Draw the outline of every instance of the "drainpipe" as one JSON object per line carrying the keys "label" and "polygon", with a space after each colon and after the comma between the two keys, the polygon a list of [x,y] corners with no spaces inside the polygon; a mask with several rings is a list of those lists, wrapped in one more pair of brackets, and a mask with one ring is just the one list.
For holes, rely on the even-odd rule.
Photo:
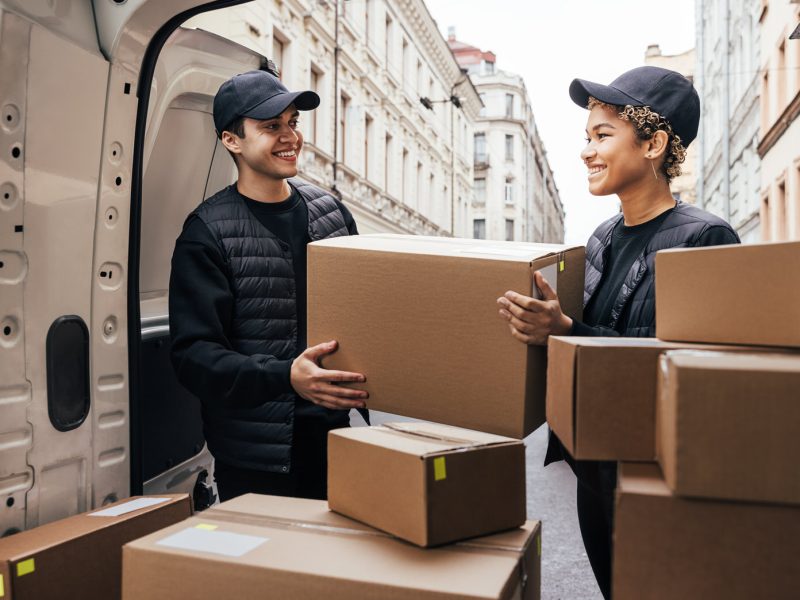
{"label": "drainpipe", "polygon": [[[704,16],[704,0],[697,0],[696,7],[696,24],[697,29],[696,44],[696,75],[695,79],[700,96],[704,99],[704,85],[705,63],[704,47],[705,41]],[[701,129],[698,141],[699,146],[698,153],[697,178],[696,189],[696,203],[698,207],[704,208],[705,203],[705,199],[704,195],[705,191],[705,137],[703,129]],[[708,113],[703,102],[701,115]],[[701,118],[701,125],[704,129],[705,117]]]}
{"label": "drainpipe", "polygon": [[724,31],[723,38],[723,74],[724,78],[723,87],[723,145],[722,149],[723,169],[723,179],[722,183],[724,219],[729,223],[731,214],[730,205],[730,85],[730,59],[729,48],[730,42],[729,38],[730,22],[730,0],[725,0],[723,16]]}

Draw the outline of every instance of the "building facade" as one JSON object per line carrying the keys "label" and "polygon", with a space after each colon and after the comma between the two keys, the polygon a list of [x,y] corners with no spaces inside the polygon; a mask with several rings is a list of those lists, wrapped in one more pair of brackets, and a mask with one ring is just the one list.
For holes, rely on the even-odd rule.
{"label": "building facade", "polygon": [[800,121],[797,117],[800,113],[800,39],[788,39],[800,20],[800,6],[787,0],[772,0],[762,3],[760,18],[760,53],[761,57],[760,106],[761,113],[758,152],[761,159],[760,216],[762,241],[800,240]]}
{"label": "building facade", "polygon": [[695,85],[701,97],[701,121],[697,144],[697,185],[696,204],[726,219],[738,232],[744,242],[760,241],[761,235],[760,212],[760,164],[758,142],[761,124],[759,114],[759,93],[762,84],[760,70],[760,21],[766,0],[696,0],[697,61],[695,75]]}
{"label": "building facade", "polygon": [[[682,74],[690,80],[694,81],[695,59],[695,50],[691,49],[683,53],[675,55],[664,55],[658,45],[650,45],[646,51],[644,64],[669,69]],[[673,194],[676,198],[690,203],[696,203],[696,195],[697,179],[696,174],[697,148],[699,144],[693,143],[688,148],[685,159],[681,166],[681,175],[671,181],[670,187]]]}
{"label": "building facade", "polygon": [[422,0],[364,0],[360,3],[331,0],[262,0],[201,15],[184,25],[208,30],[255,50],[275,62],[288,89],[313,89],[322,97],[319,109],[301,116],[299,128],[306,138],[299,165],[300,175],[322,187],[336,191],[352,211],[362,233],[386,232],[471,237],[472,225],[469,215],[473,181],[473,124],[481,107],[478,93],[460,69]]}
{"label": "building facade", "polygon": [[564,240],[564,211],[542,141],[537,130],[530,102],[523,78],[518,75],[497,69],[495,54],[456,40],[455,33],[451,28],[447,41],[458,62],[468,73],[480,95],[483,105],[475,126],[474,137],[474,196],[471,213],[473,237],[499,240],[559,243]]}

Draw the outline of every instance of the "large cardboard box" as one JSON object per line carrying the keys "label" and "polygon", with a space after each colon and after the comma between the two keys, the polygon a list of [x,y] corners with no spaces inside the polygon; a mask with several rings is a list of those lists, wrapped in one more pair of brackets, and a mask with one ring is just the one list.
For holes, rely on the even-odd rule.
{"label": "large cardboard box", "polygon": [[0,598],[7,600],[58,600],[71,599],[94,600],[111,600],[120,598],[121,584],[121,548],[127,542],[187,518],[193,512],[188,494],[148,497],[135,497],[106,506],[100,509],[56,521],[0,539]]}
{"label": "large cardboard box", "polygon": [[546,411],[548,423],[569,453],[576,459],[597,460],[655,461],[655,411],[657,392],[658,357],[665,351],[683,348],[700,350],[753,351],[766,349],[729,346],[666,342],[651,338],[587,337],[563,337],[553,336],[549,339]]}
{"label": "large cardboard box", "polygon": [[510,289],[529,296],[536,293],[532,286],[532,273],[539,269],[557,290],[565,314],[581,318],[584,274],[584,248],[578,247],[400,235],[367,235],[335,238],[312,243],[308,248],[308,345],[336,339],[340,349],[322,362],[324,367],[365,373],[367,380],[361,387],[369,391],[368,408],[522,439],[544,422],[546,347],[527,346],[510,336],[508,325],[498,315],[497,299]]}
{"label": "large cardboard box", "polygon": [[800,347],[800,242],[754,244],[690,249],[665,250],[656,254],[656,314],[657,336],[664,340]]}
{"label": "large cardboard box", "polygon": [[199,598],[233,598],[240,600],[271,598],[299,600],[406,599],[421,600],[451,598],[474,599],[538,599],[540,586],[540,523],[532,520],[519,529],[432,549],[422,549],[328,510],[325,501],[250,495],[228,501],[184,522],[125,545],[123,552],[123,599],[128,600],[195,600]]}
{"label": "large cardboard box", "polygon": [[756,501],[800,504],[800,434],[800,355],[723,353],[688,351],[670,351],[661,357],[660,388],[657,406],[657,454],[668,485],[677,495]]}
{"label": "large cardboard box", "polygon": [[662,479],[657,465],[652,463],[621,463],[616,500],[612,594],[615,600],[710,600],[797,599],[800,588],[800,567],[797,557],[797,541],[800,535],[800,507],[680,498],[672,495]]}
{"label": "large cardboard box", "polygon": [[526,521],[525,468],[525,449],[522,441],[438,424],[406,422],[335,430],[329,434],[328,453],[328,502],[331,509],[421,546],[432,546],[518,527]]}

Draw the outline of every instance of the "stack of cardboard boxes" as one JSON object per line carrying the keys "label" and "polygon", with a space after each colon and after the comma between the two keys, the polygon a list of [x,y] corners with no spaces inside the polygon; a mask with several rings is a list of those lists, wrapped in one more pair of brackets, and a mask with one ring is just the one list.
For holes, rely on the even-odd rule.
{"label": "stack of cardboard boxes", "polygon": [[544,422],[546,349],[526,346],[513,339],[497,314],[496,299],[509,289],[534,295],[533,272],[542,269],[570,314],[580,314],[585,256],[582,248],[407,236],[356,236],[322,241],[309,245],[308,292],[308,345],[336,339],[340,349],[325,360],[324,367],[366,373],[370,408],[435,422],[394,423],[333,431],[329,438],[328,503],[308,500],[248,495],[224,503],[198,516],[131,543],[124,548],[124,600],[169,598],[177,600],[211,596],[301,598],[468,598],[537,600],[540,596],[541,523],[526,520],[524,444],[520,440]]}
{"label": "stack of cardboard boxes", "polygon": [[800,587],[800,569],[793,551],[800,528],[800,479],[795,461],[800,452],[800,355],[792,352],[800,346],[800,242],[667,251],[656,256],[657,340],[558,338],[550,339],[547,408],[548,422],[569,452],[578,459],[620,461],[615,516],[613,598],[792,598]]}

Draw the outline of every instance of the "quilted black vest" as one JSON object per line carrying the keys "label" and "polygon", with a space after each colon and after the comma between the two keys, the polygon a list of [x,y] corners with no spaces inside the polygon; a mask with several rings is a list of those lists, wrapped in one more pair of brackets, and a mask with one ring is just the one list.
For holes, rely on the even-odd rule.
{"label": "quilted black vest", "polygon": [[[235,297],[234,312],[228,337],[234,350],[246,355],[265,354],[284,360],[294,358],[296,349],[297,321],[294,274],[290,247],[262,225],[253,215],[232,184],[201,204],[194,212],[206,225],[219,244]],[[209,449],[216,460],[235,467],[276,472],[287,472],[291,469],[290,456],[293,432],[295,394],[287,393],[267,401],[255,409],[231,409],[203,406],[204,432]],[[308,232],[312,241],[327,238],[349,235],[343,215],[334,198],[328,192],[298,179],[289,179],[289,183],[306,202],[309,217]]]}

